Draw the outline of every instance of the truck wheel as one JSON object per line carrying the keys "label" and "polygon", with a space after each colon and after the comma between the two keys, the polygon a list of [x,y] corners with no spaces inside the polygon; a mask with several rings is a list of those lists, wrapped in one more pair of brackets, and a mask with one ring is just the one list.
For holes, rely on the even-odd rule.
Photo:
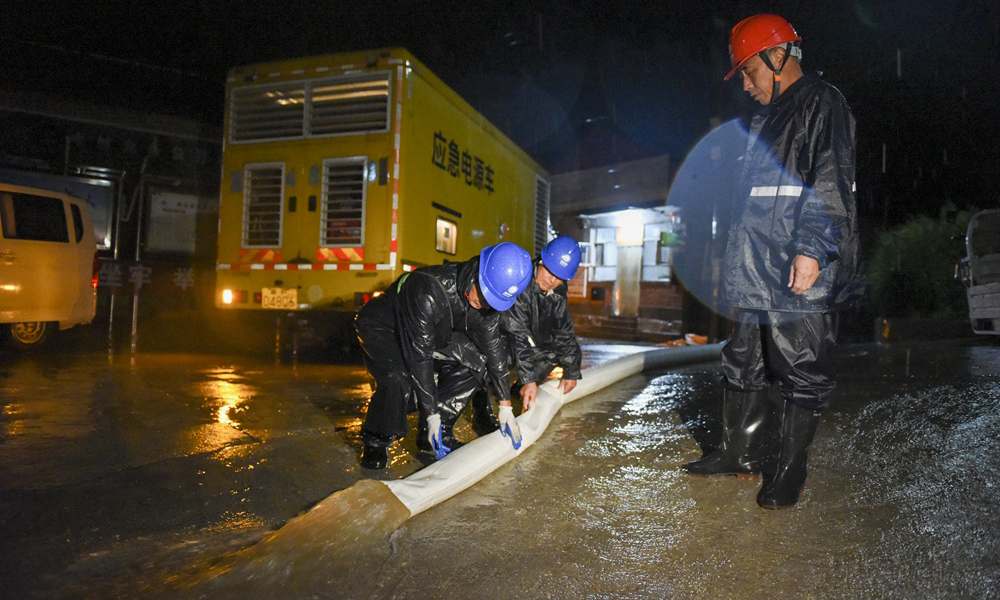
{"label": "truck wheel", "polygon": [[57,328],[57,323],[51,322],[19,322],[5,325],[4,336],[13,348],[20,350],[29,350],[42,347],[53,335]]}

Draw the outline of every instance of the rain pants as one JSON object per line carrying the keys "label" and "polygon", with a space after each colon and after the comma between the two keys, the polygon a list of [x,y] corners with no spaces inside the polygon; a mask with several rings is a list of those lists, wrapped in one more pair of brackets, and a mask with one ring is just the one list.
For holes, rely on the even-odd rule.
{"label": "rain pants", "polygon": [[[490,384],[488,375],[489,371],[485,356],[464,332],[455,332],[450,342],[444,349],[435,352],[435,372],[437,376],[437,407],[442,419],[442,423],[453,425],[464,408],[473,398],[476,392],[485,391]],[[506,375],[509,370],[506,354],[504,356],[504,364],[503,371]],[[509,390],[505,390],[502,398],[508,398]],[[483,401],[489,401],[487,395]]]}
{"label": "rain pants", "polygon": [[[478,277],[479,256],[468,261],[421,268],[400,276],[385,292],[362,307],[355,320],[355,326],[369,372],[375,380],[375,386],[361,431],[367,442],[387,444],[407,433],[407,413],[418,410],[423,418],[440,412],[440,405],[451,388],[448,377],[476,377],[490,385],[499,398],[508,399],[507,363],[500,337],[498,312],[488,308],[480,310],[472,308],[465,296]],[[443,371],[445,375],[444,385],[438,384]],[[445,365],[442,361],[456,364]]]}
{"label": "rain pants", "polygon": [[[727,243],[722,264],[721,304],[734,308],[734,332],[723,351],[723,366],[729,388],[741,391],[762,389],[770,377],[779,380],[784,398],[813,409],[822,408],[833,385],[827,362],[827,354],[835,339],[835,322],[830,312],[853,305],[863,296],[864,283],[858,265],[859,242],[855,199],[855,121],[842,94],[815,74],[807,72],[751,121],[738,201],[733,204]],[[792,293],[788,285],[791,262],[797,254],[812,257],[819,262],[820,274],[814,285],[800,296]]]}
{"label": "rain pants", "polygon": [[[562,379],[580,380],[582,353],[574,331],[567,300],[567,285],[563,283],[546,294],[533,278],[527,289],[519,296],[512,307],[500,315],[500,327],[509,346],[519,384],[543,381],[557,365],[563,368]],[[536,273],[539,260],[535,260]]]}

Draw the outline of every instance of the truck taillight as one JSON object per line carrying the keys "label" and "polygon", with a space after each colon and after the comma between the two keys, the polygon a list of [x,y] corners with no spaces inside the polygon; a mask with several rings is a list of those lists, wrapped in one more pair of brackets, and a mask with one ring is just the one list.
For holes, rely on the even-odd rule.
{"label": "truck taillight", "polygon": [[233,290],[227,288],[222,290],[222,303],[226,305],[237,303],[246,303],[248,295],[247,291]]}
{"label": "truck taillight", "polygon": [[95,253],[93,261],[92,274],[92,288],[96,290],[98,286],[99,281],[100,267],[100,262],[96,252]]}

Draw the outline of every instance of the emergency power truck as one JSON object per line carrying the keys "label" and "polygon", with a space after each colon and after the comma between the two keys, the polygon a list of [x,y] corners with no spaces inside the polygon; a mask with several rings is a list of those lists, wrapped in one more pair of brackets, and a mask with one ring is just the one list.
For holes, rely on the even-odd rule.
{"label": "emergency power truck", "polygon": [[289,60],[232,69],[228,77],[218,243],[216,304],[219,308],[351,313],[405,272],[418,267],[470,259],[486,246],[509,240],[535,255],[547,241],[549,226],[549,180],[543,169],[404,49],[385,49]]}

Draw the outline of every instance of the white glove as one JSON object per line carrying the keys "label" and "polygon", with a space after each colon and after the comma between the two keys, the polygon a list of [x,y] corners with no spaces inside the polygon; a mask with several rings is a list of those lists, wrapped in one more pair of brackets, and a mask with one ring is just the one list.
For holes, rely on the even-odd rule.
{"label": "white glove", "polygon": [[427,431],[428,441],[435,454],[437,460],[445,457],[451,450],[442,443],[442,433],[441,416],[437,414],[427,416]]}
{"label": "white glove", "polygon": [[521,448],[522,437],[519,426],[513,414],[512,407],[507,405],[500,405],[499,410],[498,419],[500,423],[500,428],[501,434],[505,437],[510,437],[515,451]]}

